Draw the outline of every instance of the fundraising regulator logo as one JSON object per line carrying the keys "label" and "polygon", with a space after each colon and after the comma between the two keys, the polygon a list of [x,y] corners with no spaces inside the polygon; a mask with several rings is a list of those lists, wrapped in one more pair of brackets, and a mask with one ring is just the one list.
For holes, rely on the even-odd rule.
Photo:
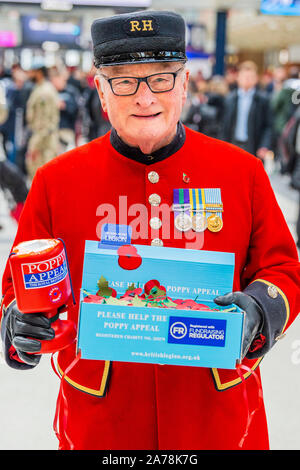
{"label": "fundraising regulator logo", "polygon": [[169,320],[169,326],[168,343],[212,346],[223,347],[225,346],[226,328],[226,320],[214,319],[206,319],[179,317],[173,317],[171,316]]}

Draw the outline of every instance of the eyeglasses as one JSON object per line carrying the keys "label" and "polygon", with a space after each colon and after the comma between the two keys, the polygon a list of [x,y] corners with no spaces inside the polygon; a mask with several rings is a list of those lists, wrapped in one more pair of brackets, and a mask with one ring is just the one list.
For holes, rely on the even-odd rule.
{"label": "eyeglasses", "polygon": [[112,91],[115,95],[120,96],[127,96],[134,95],[137,91],[139,87],[141,82],[146,82],[151,92],[156,93],[161,93],[171,91],[174,87],[176,78],[180,71],[182,71],[184,67],[182,67],[174,72],[157,73],[144,77],[123,77],[109,78],[102,74],[99,74],[103,77],[109,82]]}

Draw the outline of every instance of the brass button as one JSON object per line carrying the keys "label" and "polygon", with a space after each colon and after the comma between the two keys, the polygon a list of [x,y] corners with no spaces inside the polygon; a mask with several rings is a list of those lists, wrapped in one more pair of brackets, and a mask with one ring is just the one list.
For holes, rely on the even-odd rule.
{"label": "brass button", "polygon": [[153,206],[159,206],[159,205],[161,202],[161,197],[157,194],[154,193],[149,196],[148,200],[152,207]]}
{"label": "brass button", "polygon": [[148,178],[151,183],[153,183],[153,184],[158,182],[159,180],[159,176],[157,172],[153,171],[152,171],[148,173]]}
{"label": "brass button", "polygon": [[153,239],[151,242],[151,246],[153,246],[162,247],[163,245],[163,241],[161,239],[157,238]]}
{"label": "brass button", "polygon": [[276,287],[274,286],[269,286],[267,292],[269,296],[270,297],[274,299],[277,298],[278,294],[278,291]]}
{"label": "brass button", "polygon": [[154,217],[152,218],[151,218],[149,223],[151,227],[151,228],[156,230],[161,228],[162,222],[158,217]]}

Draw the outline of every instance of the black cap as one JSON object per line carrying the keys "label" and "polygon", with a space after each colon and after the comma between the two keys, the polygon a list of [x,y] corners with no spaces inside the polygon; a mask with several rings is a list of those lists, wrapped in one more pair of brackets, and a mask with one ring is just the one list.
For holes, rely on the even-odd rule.
{"label": "black cap", "polygon": [[111,17],[97,19],[92,23],[91,31],[94,53],[94,63],[97,68],[101,66],[118,65],[138,63],[161,62],[186,61],[185,46],[185,23],[182,17],[174,12],[166,11],[151,11],[139,11],[127,14],[116,15]]}

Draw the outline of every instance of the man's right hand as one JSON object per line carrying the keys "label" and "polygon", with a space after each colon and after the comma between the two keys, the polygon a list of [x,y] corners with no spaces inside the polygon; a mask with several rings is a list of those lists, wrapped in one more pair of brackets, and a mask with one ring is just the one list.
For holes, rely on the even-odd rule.
{"label": "man's right hand", "polygon": [[11,367],[18,369],[27,369],[35,367],[40,361],[41,355],[37,354],[41,349],[41,342],[38,340],[52,340],[55,336],[54,330],[51,326],[52,321],[40,313],[28,314],[24,314],[18,310],[15,300],[4,310],[1,322],[1,335],[3,346],[3,351],[6,363]]}

